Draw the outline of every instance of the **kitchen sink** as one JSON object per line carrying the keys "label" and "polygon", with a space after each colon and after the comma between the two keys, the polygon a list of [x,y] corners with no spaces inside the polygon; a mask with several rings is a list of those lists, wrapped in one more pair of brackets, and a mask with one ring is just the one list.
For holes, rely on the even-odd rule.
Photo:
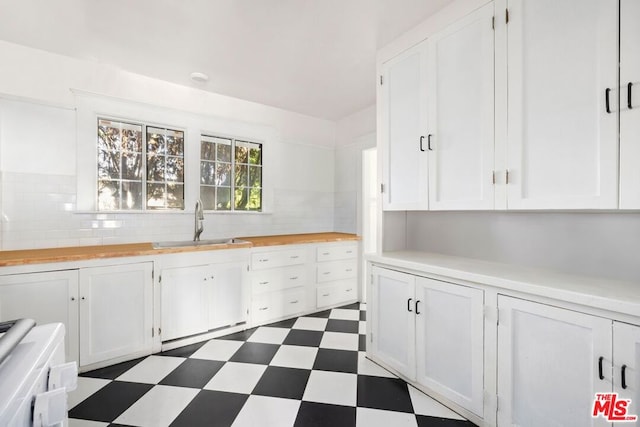
{"label": "kitchen sink", "polygon": [[156,242],[152,242],[153,249],[173,248],[182,247],[204,246],[221,245],[233,245],[249,243],[247,241],[238,239],[230,238],[232,239],[227,238],[225,239],[213,239],[194,241],[174,241]]}

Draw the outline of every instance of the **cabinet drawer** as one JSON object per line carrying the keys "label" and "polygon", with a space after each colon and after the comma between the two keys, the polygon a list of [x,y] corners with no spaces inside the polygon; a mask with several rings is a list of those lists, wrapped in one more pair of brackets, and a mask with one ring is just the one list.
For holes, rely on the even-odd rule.
{"label": "cabinet drawer", "polygon": [[280,304],[271,297],[271,294],[264,294],[253,299],[252,303],[251,316],[252,322],[255,324],[265,323],[271,319],[274,319],[282,315],[282,304]]}
{"label": "cabinet drawer", "polygon": [[302,249],[292,249],[288,250],[267,252],[255,253],[251,255],[251,262],[252,270],[258,270],[304,264],[306,261],[306,252]]}
{"label": "cabinet drawer", "polygon": [[255,324],[266,323],[272,320],[299,313],[305,310],[306,302],[306,294],[304,286],[290,289],[261,294],[253,298],[252,307],[252,322]]}
{"label": "cabinet drawer", "polygon": [[260,270],[251,274],[251,282],[252,292],[256,294],[292,288],[306,284],[307,274],[305,266],[294,266],[274,269]]}
{"label": "cabinet drawer", "polygon": [[357,299],[357,289],[355,280],[345,280],[347,281],[338,282],[330,285],[320,286],[317,289],[317,308],[321,308],[336,305],[345,302],[352,301]]}
{"label": "cabinet drawer", "polygon": [[317,282],[320,283],[344,279],[355,278],[357,275],[357,260],[352,260],[340,261],[318,264],[317,271]]}
{"label": "cabinet drawer", "polygon": [[280,295],[282,299],[283,315],[287,316],[302,312],[305,308],[306,304],[305,297],[306,299],[306,293],[304,288],[300,287],[301,288],[297,288],[284,291]]}
{"label": "cabinet drawer", "polygon": [[353,259],[357,257],[358,251],[358,247],[356,243],[351,245],[329,246],[321,246],[316,249],[316,258],[318,262],[331,261],[349,259]]}

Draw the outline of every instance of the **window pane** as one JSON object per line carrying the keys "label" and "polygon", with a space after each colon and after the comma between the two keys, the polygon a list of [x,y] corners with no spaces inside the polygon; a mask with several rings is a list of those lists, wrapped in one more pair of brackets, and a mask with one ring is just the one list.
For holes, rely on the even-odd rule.
{"label": "window pane", "polygon": [[99,120],[98,131],[98,148],[105,150],[118,150],[120,147],[120,128],[112,127],[110,122],[102,120]]}
{"label": "window pane", "polygon": [[237,210],[247,210],[248,203],[249,199],[249,195],[248,188],[244,187],[236,187],[234,191],[234,204],[235,204],[234,208]]}
{"label": "window pane", "polygon": [[249,198],[248,209],[251,210],[260,211],[261,209],[262,193],[262,189],[260,188],[251,188],[249,191]]}
{"label": "window pane", "polygon": [[216,205],[215,198],[216,188],[212,186],[200,186],[200,198],[203,204],[203,209],[208,210],[214,210]]}
{"label": "window pane", "polygon": [[165,177],[166,181],[170,181],[175,182],[175,181],[182,182],[184,181],[184,159],[181,157],[168,157],[166,163],[166,172]]}
{"label": "window pane", "polygon": [[215,185],[222,186],[231,186],[231,164],[227,163],[216,163],[216,174]]}
{"label": "window pane", "polygon": [[165,156],[157,156],[153,154],[147,155],[147,179],[150,181],[164,181],[165,173]]}
{"label": "window pane", "polygon": [[236,164],[235,169],[235,178],[234,183],[236,187],[247,186],[249,181],[248,178],[248,166],[246,165]]}
{"label": "window pane", "polygon": [[129,129],[122,129],[122,149],[126,151],[130,151],[140,153],[142,150],[142,134],[141,129],[137,130]]}
{"label": "window pane", "polygon": [[261,179],[262,177],[261,173],[262,171],[262,167],[254,166],[249,166],[249,186],[253,188],[254,187],[261,187],[262,183]]}
{"label": "window pane", "polygon": [[200,170],[200,184],[215,185],[215,172],[216,170],[214,162],[201,161]]}
{"label": "window pane", "polygon": [[167,135],[166,139],[167,147],[168,154],[178,156],[183,156],[184,152],[184,133],[179,131],[173,131],[172,133],[168,133],[172,131],[167,131]]}
{"label": "window pane", "polygon": [[147,151],[150,155],[152,153],[159,154],[165,154],[165,142],[164,135],[157,133],[150,133],[148,127],[147,136]]}
{"label": "window pane", "polygon": [[253,165],[261,165],[262,163],[262,145],[260,144],[252,144],[250,149],[249,156],[249,163]]}
{"label": "window pane", "polygon": [[221,140],[217,144],[217,160],[219,161],[231,163],[231,140]]}
{"label": "window pane", "polygon": [[218,187],[217,191],[216,210],[231,210],[231,191],[229,187]]}
{"label": "window pane", "polygon": [[135,153],[131,153],[125,152],[122,156],[122,179],[135,180],[140,180],[142,177],[142,158],[141,154]]}
{"label": "window pane", "polygon": [[98,210],[116,210],[120,209],[120,202],[119,181],[107,181],[103,180],[98,182]]}
{"label": "window pane", "polygon": [[240,142],[236,142],[235,153],[235,162],[238,163],[248,163],[248,154],[249,150],[247,146],[245,145],[241,145],[241,143]]}
{"label": "window pane", "polygon": [[175,183],[177,184],[167,184],[167,191],[166,195],[167,199],[167,208],[180,209],[184,209],[184,185]]}
{"label": "window pane", "polygon": [[121,153],[117,152],[98,150],[98,178],[101,179],[105,178],[116,179],[120,179],[120,154]]}
{"label": "window pane", "polygon": [[165,184],[147,184],[147,208],[154,209],[163,208],[165,205]]}
{"label": "window pane", "polygon": [[142,209],[142,183],[140,182],[122,181],[122,200],[121,209],[131,209],[138,210]]}
{"label": "window pane", "polygon": [[201,159],[204,160],[215,160],[215,154],[216,144],[211,142],[206,141],[202,141],[201,144]]}

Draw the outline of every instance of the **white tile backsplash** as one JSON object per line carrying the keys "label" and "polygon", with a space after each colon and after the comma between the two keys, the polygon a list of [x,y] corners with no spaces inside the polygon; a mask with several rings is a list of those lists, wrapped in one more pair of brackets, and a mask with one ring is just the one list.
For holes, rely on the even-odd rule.
{"label": "white tile backsplash", "polygon": [[[173,240],[190,240],[193,235],[193,213],[167,213],[157,212],[135,213],[98,213],[76,212],[76,176],[4,172],[0,176],[0,205],[2,209],[2,218],[0,222],[0,248],[4,250],[127,243]],[[245,236],[330,231],[334,231],[334,193],[322,191],[307,191],[282,188],[274,190],[274,209],[271,213],[247,214],[205,213],[203,239]]]}

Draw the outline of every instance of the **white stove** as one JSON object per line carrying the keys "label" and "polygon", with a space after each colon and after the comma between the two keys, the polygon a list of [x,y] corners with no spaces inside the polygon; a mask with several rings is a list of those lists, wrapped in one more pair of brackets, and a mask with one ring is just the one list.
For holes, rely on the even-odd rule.
{"label": "white stove", "polygon": [[[65,363],[64,325],[56,323],[34,327],[27,333],[0,363],[0,426],[17,427],[63,426],[67,424],[67,392],[75,389],[77,382],[77,367],[75,363]],[[10,338],[9,330],[2,338]]]}

